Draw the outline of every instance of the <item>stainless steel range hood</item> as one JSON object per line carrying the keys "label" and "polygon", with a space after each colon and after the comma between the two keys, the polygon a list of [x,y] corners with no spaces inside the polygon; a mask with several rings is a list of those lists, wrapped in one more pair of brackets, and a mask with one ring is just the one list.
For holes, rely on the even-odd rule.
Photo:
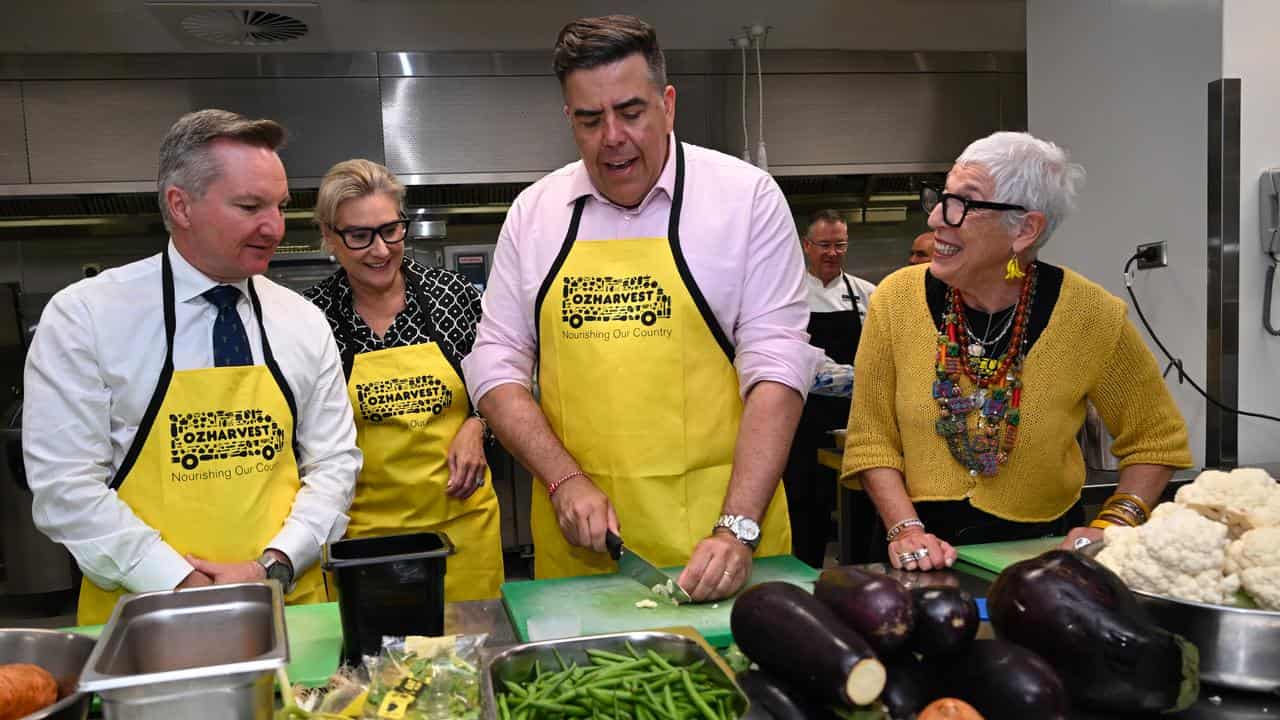
{"label": "stainless steel range hood", "polygon": [[[386,164],[410,185],[527,183],[577,157],[564,123],[559,88],[550,72],[548,52],[510,52],[158,55],[0,55],[0,197],[153,193],[159,141],[167,128],[182,112],[215,105],[282,121],[291,131],[291,142],[282,153],[294,188],[314,188],[330,164],[351,157],[366,157]],[[766,136],[774,176],[930,172],[944,170],[967,141],[994,130],[1025,127],[1025,55],[1020,53],[948,52],[784,51],[766,51]],[[678,91],[677,132],[682,139],[740,155],[742,105],[738,54],[728,51],[669,51],[669,74]],[[750,118],[756,114],[753,96],[746,107]]]}

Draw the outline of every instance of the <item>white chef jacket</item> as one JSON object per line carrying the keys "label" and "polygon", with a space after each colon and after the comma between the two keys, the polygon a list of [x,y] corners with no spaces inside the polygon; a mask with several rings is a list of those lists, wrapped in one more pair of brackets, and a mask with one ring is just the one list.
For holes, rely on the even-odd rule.
{"label": "white chef jacket", "polygon": [[[24,377],[23,440],[26,473],[34,496],[33,521],[47,536],[67,547],[87,577],[104,589],[122,588],[135,592],[172,589],[194,569],[108,487],[128,450],[156,386],[166,356],[160,255],[156,255],[75,283],[54,296],[44,310],[27,358]],[[322,544],[342,537],[361,461],[346,384],[330,326],[320,311],[303,297],[259,275],[254,279],[271,348],[296,401],[297,460],[302,482],[286,524],[268,545],[288,555],[298,576],[319,560]],[[169,252],[175,284],[176,326],[173,357],[175,370],[213,367],[212,328],[218,309],[200,294],[218,283],[189,264],[170,241]],[[244,280],[238,308],[256,364],[263,362],[261,336]]]}
{"label": "white chef jacket", "polygon": [[871,295],[876,288],[875,284],[847,273],[843,273],[857,297],[851,298],[844,282],[839,274],[829,283],[824,285],[821,280],[810,272],[805,272],[805,282],[808,293],[808,303],[811,312],[820,313],[847,311],[856,307],[863,322],[865,322]]}

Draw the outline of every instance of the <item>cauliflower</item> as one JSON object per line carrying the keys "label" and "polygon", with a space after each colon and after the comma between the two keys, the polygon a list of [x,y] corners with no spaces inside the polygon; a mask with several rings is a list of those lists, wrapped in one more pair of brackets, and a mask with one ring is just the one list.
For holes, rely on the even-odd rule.
{"label": "cauliflower", "polygon": [[1280,527],[1266,527],[1250,530],[1228,546],[1224,571],[1228,573],[1239,573],[1249,568],[1274,566],[1280,573]]}
{"label": "cauliflower", "polygon": [[1260,607],[1269,610],[1280,611],[1280,566],[1269,566],[1267,567],[1251,567],[1244,570],[1240,575],[1243,588]]}
{"label": "cauliflower", "polygon": [[1105,547],[1097,554],[1097,560],[1113,570],[1131,588],[1150,593],[1207,603],[1230,604],[1241,583],[1238,575],[1222,573],[1229,539],[1227,526],[1208,519],[1195,511],[1175,503],[1165,503],[1158,506],[1147,523],[1135,528],[1120,526],[1109,527],[1104,531]]}
{"label": "cauliflower", "polygon": [[1270,495],[1265,504],[1251,509],[1246,512],[1247,522],[1250,528],[1280,527],[1280,484],[1277,484],[1277,490]]}
{"label": "cauliflower", "polygon": [[[1233,538],[1238,537],[1248,530],[1266,524],[1269,517],[1272,499],[1280,492],[1280,486],[1263,470],[1256,468],[1238,468],[1228,473],[1211,469],[1200,473],[1193,483],[1180,487],[1175,496],[1176,502],[1198,512],[1211,520],[1226,523]],[[1280,520],[1280,507],[1276,507],[1277,516]]]}

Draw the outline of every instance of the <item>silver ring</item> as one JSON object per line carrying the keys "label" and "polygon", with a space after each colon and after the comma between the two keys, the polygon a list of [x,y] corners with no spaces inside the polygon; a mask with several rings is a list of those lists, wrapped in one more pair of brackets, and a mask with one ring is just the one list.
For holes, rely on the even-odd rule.
{"label": "silver ring", "polygon": [[918,559],[922,559],[928,556],[929,552],[927,548],[921,548],[915,552],[916,558]]}
{"label": "silver ring", "polygon": [[919,557],[916,552],[905,552],[898,555],[899,562],[904,565],[917,560]]}
{"label": "silver ring", "polygon": [[732,577],[733,573],[729,570],[725,570],[723,573],[724,578],[725,577]]}
{"label": "silver ring", "polygon": [[1075,539],[1073,543],[1073,547],[1075,550],[1079,550],[1089,545],[1093,542],[1090,538],[1081,536]]}

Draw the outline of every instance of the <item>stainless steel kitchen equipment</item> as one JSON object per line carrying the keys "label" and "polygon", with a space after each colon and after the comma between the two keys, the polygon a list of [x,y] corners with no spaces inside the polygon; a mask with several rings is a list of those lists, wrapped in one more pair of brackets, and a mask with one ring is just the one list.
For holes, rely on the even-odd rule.
{"label": "stainless steel kitchen equipment", "polygon": [[52,630],[0,628],[0,664],[23,663],[38,665],[53,675],[59,686],[58,702],[26,717],[22,720],[84,720],[88,714],[91,696],[77,689],[82,670],[95,646],[95,640],[86,636]]}
{"label": "stainless steel kitchen equipment", "polygon": [[527,679],[537,661],[544,668],[559,668],[559,659],[582,666],[590,664],[589,649],[628,654],[627,644],[642,653],[651,650],[676,665],[687,665],[701,660],[714,685],[733,691],[729,702],[736,718],[747,712],[748,700],[738,687],[721,659],[705,645],[686,635],[660,631],[640,631],[526,643],[509,648],[492,657],[482,673],[481,688],[485,717],[496,717],[497,699],[495,687],[502,687],[505,681],[519,681]]}
{"label": "stainless steel kitchen equipment", "polygon": [[1160,626],[1193,642],[1200,651],[1200,677],[1206,682],[1238,689],[1262,692],[1280,692],[1280,612],[1228,607],[1181,600],[1135,590],[1140,603]]}
{"label": "stainless steel kitchen equipment", "polygon": [[273,708],[273,672],[287,664],[289,655],[285,626],[283,597],[279,584],[272,581],[127,595],[119,601],[81,675],[79,689],[100,694],[105,720],[270,720]]}

